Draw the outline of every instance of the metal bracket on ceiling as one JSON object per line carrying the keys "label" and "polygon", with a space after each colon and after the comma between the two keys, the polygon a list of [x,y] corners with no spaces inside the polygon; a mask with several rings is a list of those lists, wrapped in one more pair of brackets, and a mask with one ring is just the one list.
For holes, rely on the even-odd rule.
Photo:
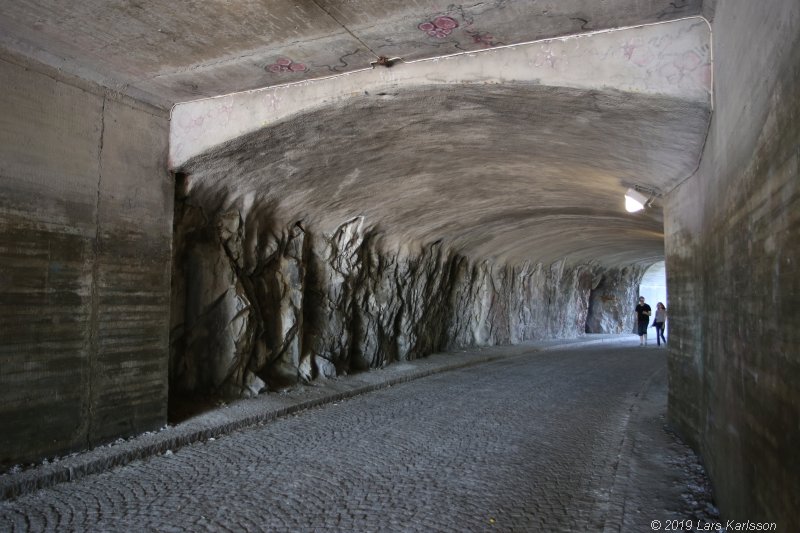
{"label": "metal bracket on ceiling", "polygon": [[403,60],[399,57],[389,58],[386,56],[379,56],[376,61],[370,63],[373,68],[377,66],[381,66],[389,68],[396,64],[398,62]]}

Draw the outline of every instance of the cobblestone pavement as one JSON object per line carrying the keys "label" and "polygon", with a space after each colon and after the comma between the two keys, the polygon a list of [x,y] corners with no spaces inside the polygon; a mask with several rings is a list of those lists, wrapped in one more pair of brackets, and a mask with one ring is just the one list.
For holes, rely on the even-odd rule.
{"label": "cobblestone pavement", "polygon": [[710,497],[692,453],[663,430],[666,364],[664,351],[623,342],[528,354],[434,375],[308,410],[72,482],[59,484],[0,504],[1,531],[157,531],[162,532],[213,531],[650,531],[651,520],[709,518]]}

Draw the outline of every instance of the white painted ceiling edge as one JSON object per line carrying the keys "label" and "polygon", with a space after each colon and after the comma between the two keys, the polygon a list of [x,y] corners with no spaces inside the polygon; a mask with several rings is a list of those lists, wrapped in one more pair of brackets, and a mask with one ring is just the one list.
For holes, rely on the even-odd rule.
{"label": "white painted ceiling edge", "polygon": [[175,104],[171,111],[169,158],[170,169],[177,170],[192,158],[233,139],[274,125],[292,116],[330,105],[367,92],[395,91],[419,86],[517,83],[596,90],[610,90],[668,97],[712,106],[713,60],[710,25],[705,18],[697,16],[672,21],[585,33],[410,62],[398,62],[390,68],[376,67],[328,77]]}

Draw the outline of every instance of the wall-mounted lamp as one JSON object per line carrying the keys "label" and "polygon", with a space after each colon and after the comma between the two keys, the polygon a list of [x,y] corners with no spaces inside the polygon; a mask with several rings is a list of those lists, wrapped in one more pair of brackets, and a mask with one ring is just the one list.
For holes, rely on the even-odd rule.
{"label": "wall-mounted lamp", "polygon": [[649,198],[636,190],[630,187],[625,194],[625,209],[629,212],[637,212],[645,208],[649,199]]}

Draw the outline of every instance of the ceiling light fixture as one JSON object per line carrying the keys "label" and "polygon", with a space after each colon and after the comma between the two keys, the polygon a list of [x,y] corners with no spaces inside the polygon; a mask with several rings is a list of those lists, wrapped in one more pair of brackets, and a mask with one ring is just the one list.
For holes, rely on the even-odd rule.
{"label": "ceiling light fixture", "polygon": [[625,210],[632,213],[640,211],[644,209],[648,202],[649,198],[633,188],[629,188],[625,194]]}

